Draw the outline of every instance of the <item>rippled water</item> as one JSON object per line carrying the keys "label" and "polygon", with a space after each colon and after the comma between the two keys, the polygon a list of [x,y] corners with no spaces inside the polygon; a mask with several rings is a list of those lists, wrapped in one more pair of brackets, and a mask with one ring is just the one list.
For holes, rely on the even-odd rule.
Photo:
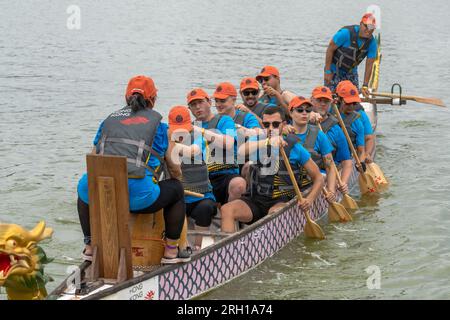
{"label": "rippled water", "polygon": [[[157,108],[165,116],[172,105],[185,103],[185,93],[194,86],[202,86],[211,92],[218,81],[231,81],[237,85],[242,77],[256,74],[262,65],[271,64],[279,67],[284,88],[306,96],[316,84],[321,84],[325,49],[330,38],[341,26],[356,23],[370,2],[338,1],[285,1],[257,2],[230,0],[225,3],[209,1],[94,2],[90,1],[24,1],[0,3],[0,94],[0,220],[30,227],[43,218],[55,231],[53,238],[44,248],[56,260],[45,269],[56,281],[47,285],[50,290],[63,279],[67,266],[79,263],[82,237],[76,212],[76,184],[85,167],[84,154],[89,151],[98,124],[107,115],[122,106],[125,86],[131,76],[142,73],[152,75],[159,89]],[[261,266],[242,277],[208,294],[204,298],[313,299],[329,299],[450,298],[450,273],[449,164],[449,110],[409,102],[407,106],[379,106],[377,160],[391,181],[391,188],[377,199],[361,199],[362,208],[353,223],[324,226],[328,239],[319,243],[299,238]],[[448,1],[378,1],[382,15],[382,60],[380,90],[389,91],[391,83],[400,82],[407,94],[440,97],[449,105],[450,68],[447,14],[450,8]],[[81,7],[81,30],[67,30],[67,7],[73,3]],[[366,268],[373,265],[381,269],[381,290],[368,290]]]}

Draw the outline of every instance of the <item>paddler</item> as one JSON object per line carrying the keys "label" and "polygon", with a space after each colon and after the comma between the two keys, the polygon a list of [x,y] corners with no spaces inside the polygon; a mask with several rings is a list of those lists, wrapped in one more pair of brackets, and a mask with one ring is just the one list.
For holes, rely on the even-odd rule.
{"label": "paddler", "polygon": [[262,113],[267,107],[276,106],[276,105],[271,103],[265,104],[258,101],[258,98],[260,93],[260,89],[258,81],[254,78],[250,77],[246,77],[241,80],[240,87],[240,95],[244,104],[238,104],[237,108],[241,110],[253,113],[257,118],[261,125],[262,122]]}
{"label": "paddler", "polygon": [[315,125],[309,123],[310,119],[310,115],[313,110],[313,106],[310,100],[300,96],[296,96],[289,103],[290,114],[292,121],[292,125],[294,133],[293,135],[311,155],[312,160],[314,161],[322,172],[327,174],[326,185],[328,190],[327,197],[329,201],[336,201],[335,191],[336,185],[336,177],[331,166],[333,146],[331,144],[325,133],[324,133]]}
{"label": "paddler", "polygon": [[365,158],[366,160],[365,146],[364,127],[361,119],[361,115],[354,110],[361,101],[357,88],[351,82],[346,82],[338,88],[336,92],[337,96],[337,104],[339,111],[351,140],[357,152],[359,158],[365,172]]}
{"label": "paddler", "polygon": [[[101,123],[94,140],[93,154],[127,156],[129,202],[131,214],[140,213],[153,214],[164,208],[165,234],[165,246],[164,255],[161,261],[162,264],[172,264],[190,261],[190,252],[178,247],[179,240],[185,219],[185,206],[183,186],[179,179],[181,175],[180,165],[175,165],[171,158],[171,149],[175,146],[168,138],[168,125],[161,122],[162,116],[154,110],[157,94],[157,89],[152,78],[144,76],[137,76],[130,79],[125,94],[126,106],[110,115]],[[92,260],[92,248],[90,244],[91,237],[89,217],[88,180],[85,173],[78,183],[78,202],[77,207],[84,236],[85,248],[82,255],[85,260]],[[165,162],[172,178],[159,181],[160,169]],[[141,144],[143,140],[145,144]]]}
{"label": "paddler", "polygon": [[337,185],[339,190],[344,193],[348,193],[348,182],[352,172],[352,162],[349,147],[345,136],[336,117],[329,112],[333,99],[331,90],[325,86],[319,86],[313,89],[311,99],[314,113],[318,114],[321,127],[324,132],[327,136],[333,147],[332,155],[336,165],[341,167],[341,178],[344,185]]}
{"label": "paddler", "polygon": [[[361,100],[355,105],[355,111],[359,113],[361,117],[360,118],[364,128],[365,146],[366,159],[365,160],[366,163],[372,163],[372,155],[374,154],[375,144],[375,135],[372,128],[372,125],[369,118],[362,105],[361,106]],[[337,89],[338,91],[341,86],[347,86],[356,90],[358,89],[348,80],[344,80],[338,84]]]}
{"label": "paddler", "polygon": [[264,66],[261,70],[261,72],[256,76],[256,80],[260,83],[263,89],[264,93],[259,99],[258,102],[265,104],[270,104],[280,106],[282,107],[284,112],[287,114],[289,113],[288,104],[282,96],[284,91],[281,89],[280,82],[280,74],[277,68],[273,66]]}
{"label": "paddler", "polygon": [[[213,189],[209,179],[208,168],[205,161],[206,157],[206,141],[200,132],[194,133],[194,128],[192,124],[189,109],[185,106],[175,106],[170,111],[168,116],[169,122],[169,129],[170,139],[176,143],[173,158],[181,157],[180,159],[182,175],[182,182],[184,189],[193,192],[203,194],[204,198],[200,198],[189,195],[185,195],[186,209],[186,215],[190,217],[194,220],[194,230],[207,231],[212,223],[212,219],[217,213],[217,209],[216,200],[213,193]],[[194,250],[198,250],[201,246],[202,242],[202,236],[196,236],[194,242]]]}
{"label": "paddler", "polygon": [[376,20],[373,14],[367,12],[362,18],[359,25],[346,26],[340,29],[332,38],[327,49],[326,54],[324,73],[324,84],[330,88],[334,92],[339,82],[345,80],[349,80],[357,87],[359,87],[358,73],[357,66],[367,57],[363,84],[362,89],[363,96],[368,96],[368,85],[372,71],[372,67],[377,55],[377,44],[376,39],[372,36],[376,27]]}
{"label": "paddler", "polygon": [[251,180],[250,191],[239,199],[228,203],[222,207],[221,212],[222,220],[221,231],[231,233],[236,231],[235,225],[237,221],[249,224],[254,222],[282,207],[295,196],[294,188],[279,151],[279,147],[284,147],[293,169],[299,185],[307,185],[311,186],[309,194],[298,204],[302,210],[309,210],[314,201],[320,193],[324,183],[319,169],[301,143],[293,139],[284,140],[282,135],[283,127],[286,123],[284,110],[280,106],[268,108],[263,112],[263,120],[265,135],[261,136],[253,136],[244,144],[239,147],[239,154],[248,155],[255,159],[256,164],[251,167]]}
{"label": "paddler", "polygon": [[[209,178],[213,187],[213,193],[217,201],[221,204],[240,198],[241,194],[245,192],[246,186],[246,181],[239,174],[239,167],[236,160],[236,146],[237,134],[234,121],[231,117],[227,115],[213,114],[211,110],[211,101],[207,93],[202,88],[195,88],[188,92],[187,97],[187,103],[192,114],[195,118],[194,129],[200,132],[206,140],[206,147],[207,149]],[[210,162],[214,159],[218,161]]]}

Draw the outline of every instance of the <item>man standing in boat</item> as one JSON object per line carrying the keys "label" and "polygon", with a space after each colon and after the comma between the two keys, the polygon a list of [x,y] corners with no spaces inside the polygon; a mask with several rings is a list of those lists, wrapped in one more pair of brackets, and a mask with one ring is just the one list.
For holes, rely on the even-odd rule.
{"label": "man standing in boat", "polygon": [[187,95],[187,102],[190,110],[199,126],[194,125],[194,129],[200,132],[206,140],[207,155],[208,159],[213,157],[216,159],[226,154],[226,157],[222,157],[218,162],[208,163],[209,178],[213,187],[213,192],[216,199],[221,205],[238,198],[245,192],[246,186],[246,182],[239,174],[239,168],[236,162],[236,143],[237,135],[234,121],[229,115],[214,115],[211,110],[211,101],[207,93],[202,88],[194,88]]}
{"label": "man standing in boat", "polygon": [[373,14],[367,12],[362,18],[359,25],[346,26],[341,29],[335,34],[330,42],[326,52],[325,66],[324,71],[324,84],[330,88],[334,92],[338,83],[344,80],[349,80],[357,87],[359,87],[358,73],[357,66],[367,57],[364,77],[363,81],[362,92],[365,96],[368,95],[368,85],[372,71],[372,67],[377,55],[377,40],[373,37],[373,33],[376,28],[376,20]]}
{"label": "man standing in boat", "polygon": [[319,194],[323,185],[323,178],[318,168],[305,148],[297,141],[288,137],[285,141],[281,135],[285,121],[285,113],[281,107],[277,107],[267,108],[263,113],[264,136],[253,136],[244,144],[239,147],[239,154],[244,155],[250,155],[251,159],[256,158],[256,164],[252,166],[250,175],[251,177],[250,192],[239,199],[226,204],[221,208],[222,221],[221,228],[223,232],[231,233],[236,231],[235,225],[237,221],[248,223],[252,223],[282,207],[296,195],[284,162],[279,154],[279,147],[284,147],[299,185],[304,185],[304,179],[308,179],[305,174],[310,177],[310,193],[299,203],[301,210],[309,210],[312,204]]}
{"label": "man standing in boat", "polygon": [[327,87],[323,86],[317,86],[312,92],[311,101],[313,105],[313,111],[319,115],[321,127],[325,134],[326,134],[334,149],[332,153],[333,159],[335,161],[336,165],[341,167],[341,177],[343,184],[337,186],[340,191],[344,193],[348,193],[348,181],[353,170],[351,156],[348,144],[345,136],[336,117],[329,112],[331,104],[333,99],[331,90]]}

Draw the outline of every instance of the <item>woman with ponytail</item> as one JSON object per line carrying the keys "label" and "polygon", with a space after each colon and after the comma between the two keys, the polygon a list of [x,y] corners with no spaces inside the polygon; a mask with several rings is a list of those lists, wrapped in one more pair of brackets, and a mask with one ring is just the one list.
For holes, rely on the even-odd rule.
{"label": "woman with ponytail", "polygon": [[[128,181],[130,212],[150,214],[155,213],[163,208],[164,212],[166,244],[162,264],[169,264],[190,261],[190,253],[178,247],[178,243],[185,219],[185,206],[183,186],[179,180],[181,173],[180,166],[175,164],[171,157],[172,142],[168,142],[168,125],[161,122],[162,116],[154,110],[157,94],[157,90],[152,79],[145,76],[136,76],[129,81],[125,96],[127,105],[109,116],[101,123],[94,141],[94,150],[95,154],[118,155],[127,157],[128,167]],[[83,258],[89,261],[92,257],[92,249],[90,245],[90,235],[87,176],[85,173],[78,183],[78,212],[84,236],[84,242],[86,246],[83,252]],[[162,170],[164,163],[170,173],[171,179],[159,181]],[[146,141],[143,147],[141,141]]]}

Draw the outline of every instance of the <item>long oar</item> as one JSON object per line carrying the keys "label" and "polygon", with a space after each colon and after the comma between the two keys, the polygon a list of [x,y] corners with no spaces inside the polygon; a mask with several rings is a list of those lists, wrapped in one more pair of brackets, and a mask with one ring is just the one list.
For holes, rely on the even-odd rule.
{"label": "long oar", "polygon": [[[345,209],[354,211],[358,209],[359,207],[354,199],[347,193],[343,193],[343,197],[340,203],[340,204],[344,206]],[[333,156],[331,160],[331,162],[332,170],[335,174],[339,184],[343,186],[343,183],[338,170],[334,161]],[[351,215],[347,212],[348,216],[347,217],[347,221],[351,221],[352,219]],[[321,131],[323,131],[321,126],[318,122],[318,126]]]}
{"label": "long oar", "polygon": [[[329,204],[328,211],[328,215],[329,221],[334,222],[345,222],[352,221],[352,218],[343,205],[334,201],[329,201],[327,200]],[[322,189],[326,197],[327,197],[329,193],[326,189],[325,187]]]}
{"label": "long oar", "polygon": [[347,131],[339,111],[336,105],[332,104],[333,107],[342,129],[345,135],[350,148],[354,158],[357,163],[358,170],[360,174],[358,179],[359,181],[360,190],[361,194],[374,193],[378,191],[377,188],[376,183],[371,175],[363,171],[361,163],[352,142]]}
{"label": "long oar", "polygon": [[376,96],[394,98],[402,98],[402,99],[415,101],[421,103],[439,106],[442,107],[446,107],[442,100],[437,98],[431,98],[416,96],[398,95],[398,94],[379,92],[373,92],[369,94],[373,95],[371,96]]}
{"label": "long oar", "polygon": [[[303,211],[306,218],[306,222],[304,231],[306,236],[310,238],[325,239],[325,236],[321,228],[317,223],[312,220],[308,211]],[[293,172],[288,158],[284,150],[284,146],[280,146],[280,150],[291,180],[293,185],[299,202],[304,198],[302,196]]]}

